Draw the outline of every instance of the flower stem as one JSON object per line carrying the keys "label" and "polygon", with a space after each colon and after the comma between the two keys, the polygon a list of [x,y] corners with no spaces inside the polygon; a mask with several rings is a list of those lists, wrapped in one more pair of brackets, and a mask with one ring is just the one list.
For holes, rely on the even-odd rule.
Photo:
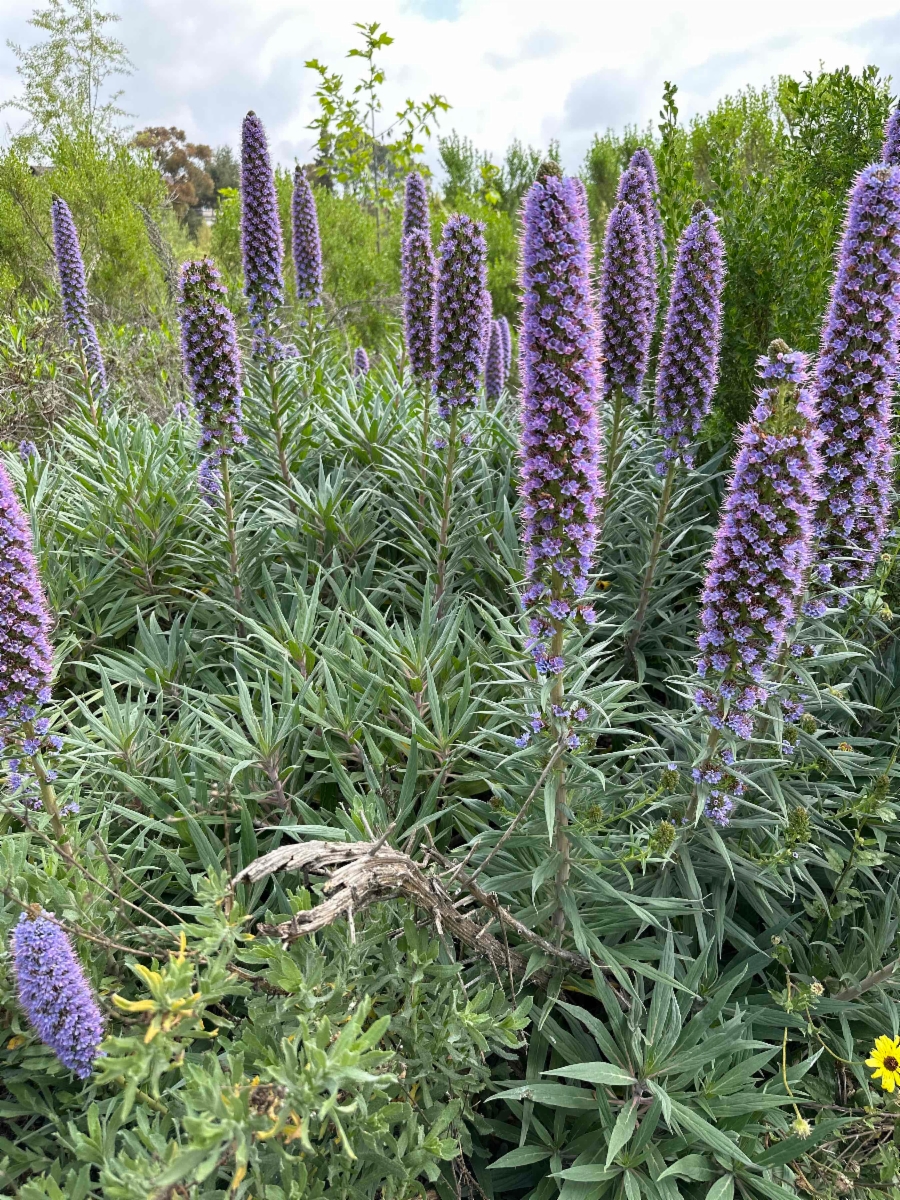
{"label": "flower stem", "polygon": [[74,860],[74,855],[62,819],[56,796],[55,790],[41,758],[40,754],[35,754],[32,759],[35,776],[38,779],[42,808],[48,814],[56,841],[60,850],[67,859]]}
{"label": "flower stem", "polygon": [[[280,384],[274,363],[269,356],[272,342],[269,318],[265,317],[264,324],[265,342],[267,358],[265,371],[269,389],[269,417],[274,436],[281,477],[286,487],[290,490],[293,486],[286,452],[285,437],[280,406]],[[293,514],[296,510],[293,499],[289,499],[289,506]]]}
{"label": "flower stem", "polygon": [[[231,578],[235,607],[240,614],[242,610],[242,588],[240,583],[235,516],[228,455],[224,453],[221,460],[222,468],[222,478],[223,500],[225,514],[226,534],[228,543]],[[244,632],[242,622],[238,621],[237,630],[239,636],[243,638]]]}
{"label": "flower stem", "polygon": [[657,517],[647,565],[632,628],[625,645],[625,663],[633,662],[635,649],[637,645],[648,606],[668,511],[670,505],[676,466],[676,459],[669,462],[657,513]]}
{"label": "flower stem", "polygon": [[[565,761],[562,757],[553,772],[555,781],[554,812],[554,847],[559,859],[555,881],[556,895],[556,909],[552,918],[552,924],[561,940],[565,922],[565,914],[562,902],[562,894],[568,883],[571,871],[570,844],[567,829],[569,818],[567,799],[566,768]],[[562,621],[555,621],[551,646],[551,657],[563,657],[564,629]],[[556,677],[551,694],[551,705],[562,706],[565,698],[564,673],[560,672]]]}
{"label": "flower stem", "polygon": [[98,413],[93,391],[92,381],[83,346],[79,336],[78,344],[80,363],[89,404],[90,415],[92,422],[96,425],[98,421]]}
{"label": "flower stem", "polygon": [[606,466],[604,482],[603,515],[605,515],[611,499],[612,483],[621,458],[620,449],[623,430],[623,420],[626,398],[620,387],[615,393],[613,404],[613,411],[609,442],[606,455]]}
{"label": "flower stem", "polygon": [[435,594],[435,604],[440,615],[440,602],[445,592],[448,551],[448,539],[452,500],[453,482],[457,443],[457,410],[455,407],[450,410],[447,455],[443,488],[441,525],[438,545],[437,584]]}
{"label": "flower stem", "polygon": [[[690,804],[687,811],[686,821],[689,826],[696,823],[701,803],[701,785],[698,781],[694,787]],[[701,760],[701,764],[706,764],[711,760],[721,735],[721,730],[713,728],[708,735],[704,754]]]}

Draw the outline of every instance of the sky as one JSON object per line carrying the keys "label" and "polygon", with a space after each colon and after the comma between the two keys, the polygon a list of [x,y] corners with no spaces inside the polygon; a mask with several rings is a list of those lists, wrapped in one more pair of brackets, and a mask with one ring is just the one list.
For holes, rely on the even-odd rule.
{"label": "sky", "polygon": [[[681,115],[689,118],[745,84],[761,86],[778,74],[848,65],[856,70],[871,62],[896,79],[894,90],[900,93],[900,0],[753,0],[752,4],[725,0],[404,0],[100,0],[100,6],[122,16],[116,32],[130,53],[136,72],[122,83],[133,126],[176,125],[193,141],[237,145],[242,116],[252,107],[265,121],[274,157],[286,164],[311,158],[314,76],[303,63],[314,56],[354,83],[359,61],[345,57],[358,36],[353,23],[378,21],[396,40],[381,55],[386,75],[384,125],[407,96],[420,100],[433,91],[444,95],[453,108],[441,120],[441,132],[456,129],[498,160],[513,137],[542,148],[557,139],[566,169],[576,170],[596,131],[656,121],[665,79],[676,82]],[[2,0],[0,41],[34,42],[35,34],[27,22],[35,0]],[[0,45],[0,103],[17,91],[14,55]],[[16,115],[7,110],[0,118],[15,127]]]}

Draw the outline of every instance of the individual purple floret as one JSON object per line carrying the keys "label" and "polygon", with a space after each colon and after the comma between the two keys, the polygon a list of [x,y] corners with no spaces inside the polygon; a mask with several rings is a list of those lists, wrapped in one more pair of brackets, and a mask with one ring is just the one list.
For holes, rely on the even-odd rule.
{"label": "individual purple floret", "polygon": [[900,166],[900,104],[890,114],[885,125],[884,138],[882,153],[882,162],[890,166]]}
{"label": "individual purple floret", "polygon": [[360,378],[366,376],[370,369],[370,365],[368,355],[364,347],[357,347],[354,355],[353,370],[353,374],[354,378]]}
{"label": "individual purple floret", "polygon": [[182,265],[178,302],[182,336],[181,344],[184,368],[201,428],[198,448],[206,454],[199,470],[199,486],[204,499],[214,505],[220,494],[220,466],[223,455],[233,456],[235,446],[246,444],[247,438],[242,429],[241,386],[241,364],[233,315],[225,302],[227,291],[213,262],[206,258]]}
{"label": "individual purple floret", "polygon": [[621,175],[616,197],[617,203],[629,203],[639,216],[641,231],[645,240],[647,271],[643,282],[649,293],[651,331],[655,326],[658,304],[657,258],[658,236],[657,224],[658,214],[650,180],[646,171],[640,166],[630,165]]}
{"label": "individual purple floret", "polygon": [[90,319],[88,295],[84,266],[77,232],[71,212],[63,199],[56,197],[51,208],[55,256],[58,270],[65,325],[71,344],[78,348],[83,358],[85,373],[96,381],[100,390],[106,387],[105,365],[94,325]]}
{"label": "individual purple floret", "polygon": [[435,375],[434,388],[440,415],[448,419],[452,409],[476,403],[484,367],[486,315],[490,310],[490,295],[487,289],[487,249],[482,224],[463,214],[453,214],[445,224],[440,245],[435,310]]}
{"label": "individual purple floret", "polygon": [[38,451],[35,443],[30,440],[24,439],[19,442],[18,450],[21,461],[26,464],[33,458],[37,457]]}
{"label": "individual purple floret", "polygon": [[643,380],[647,370],[652,330],[652,299],[645,241],[638,212],[629,203],[621,202],[612,211],[607,223],[600,286],[599,306],[601,353],[604,364],[603,379],[604,396],[608,396],[618,389],[635,403],[639,402]]}
{"label": "individual purple floret", "polygon": [[522,597],[533,614],[530,621],[530,646],[540,673],[562,671],[563,660],[549,651],[545,640],[554,625],[577,613],[579,599],[586,589],[597,536],[597,519],[602,491],[599,476],[599,435],[597,405],[600,376],[590,274],[590,252],[575,182],[552,172],[552,164],[545,165],[525,199],[522,251],[523,314],[519,353],[523,390],[521,470],[522,516],[528,585]]}
{"label": "individual purple floret", "polygon": [[816,388],[820,425],[824,435],[822,497],[816,516],[816,531],[819,541],[818,578],[842,588],[865,581],[877,559],[888,525],[893,472],[891,401],[898,370],[898,336],[900,332],[900,168],[877,164],[864,168],[853,185],[816,372]]}
{"label": "individual purple floret", "polygon": [[505,379],[508,378],[511,371],[512,361],[512,343],[511,332],[508,320],[505,316],[499,316],[498,321],[503,348],[504,370]]}
{"label": "individual purple floret", "polygon": [[275,338],[271,331],[281,325],[277,313],[284,300],[282,272],[283,245],[275,183],[264,128],[258,116],[251,110],[244,119],[242,127],[241,191],[241,242],[245,294],[254,335],[253,354],[270,362],[289,356],[291,351]]}
{"label": "individual purple floret", "polygon": [[49,639],[51,620],[33,549],[31,526],[20,504],[4,466],[0,463],[0,725],[7,731],[33,719],[40,705],[49,701],[52,670],[52,651]]}
{"label": "individual purple floret", "polygon": [[654,160],[650,152],[644,147],[639,147],[633,154],[629,162],[629,168],[639,168],[645,170],[650,186],[650,191],[652,199],[654,234],[661,262],[665,264],[667,257],[667,251],[664,227],[659,209],[659,200],[660,192],[658,178]]}
{"label": "individual purple floret", "polygon": [[403,240],[401,264],[405,339],[412,374],[421,384],[429,383],[434,376],[434,309],[437,275],[437,270],[429,231],[415,227]]}
{"label": "individual purple floret", "polygon": [[41,1039],[52,1051],[62,1064],[82,1080],[90,1077],[103,1037],[103,1019],[97,1002],[78,959],[65,932],[45,914],[34,918],[23,912],[11,935],[11,952],[20,1005]]}
{"label": "individual purple floret", "polygon": [[485,369],[485,389],[486,397],[490,400],[497,400],[502,393],[505,382],[504,357],[502,338],[498,321],[493,320]]}
{"label": "individual purple floret", "polygon": [[428,199],[425,181],[418,172],[411,172],[406,178],[404,213],[402,227],[402,238],[406,237],[415,229],[421,230],[430,236],[430,225]]}
{"label": "individual purple floret", "polygon": [[668,443],[663,456],[667,462],[680,458],[690,468],[693,464],[692,444],[709,412],[717,380],[721,333],[722,293],[724,282],[724,249],[714,214],[698,201],[690,222],[680,239],[657,371],[655,411],[661,437]]}
{"label": "individual purple floret", "polygon": [[294,263],[296,287],[298,301],[309,309],[320,306],[323,280],[322,271],[322,254],[318,218],[314,196],[303,167],[298,165],[294,173],[294,185],[292,197],[292,250]]}
{"label": "individual purple floret", "polygon": [[741,739],[752,735],[751,709],[766,700],[765,671],[783,646],[787,629],[796,618],[806,586],[813,552],[813,515],[820,496],[818,485],[822,464],[814,398],[806,383],[806,357],[776,340],[759,362],[762,385],[750,421],[743,427],[733,473],[727,491],[701,600],[698,672],[708,683],[697,691],[697,703],[708,712],[714,729],[728,728]]}

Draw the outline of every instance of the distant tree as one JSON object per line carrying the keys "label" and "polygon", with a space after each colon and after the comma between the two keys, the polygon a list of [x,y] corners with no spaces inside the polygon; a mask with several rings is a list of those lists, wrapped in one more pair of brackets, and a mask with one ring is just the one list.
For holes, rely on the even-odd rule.
{"label": "distant tree", "polygon": [[216,198],[216,184],[210,169],[214,158],[212,149],[208,145],[190,143],[185,140],[185,132],[174,127],[148,127],[136,134],[132,143],[135,147],[150,151],[167,185],[173,210],[179,221],[187,227],[193,238],[202,220],[201,208],[214,205]]}
{"label": "distant tree", "polygon": [[240,168],[238,158],[230,146],[224,145],[216,148],[208,165],[208,172],[214,181],[217,205],[219,198],[219,193],[226,189],[238,188],[240,179]]}
{"label": "distant tree", "polygon": [[60,135],[86,134],[96,137],[110,134],[125,113],[117,103],[122,91],[104,94],[109,79],[131,73],[132,65],[122,43],[105,33],[106,27],[120,19],[117,15],[100,11],[91,0],[49,0],[47,7],[36,10],[29,23],[47,36],[33,46],[25,48],[9,40],[7,44],[18,60],[17,72],[24,85],[22,94],[0,106],[20,111],[28,117],[27,131],[45,143]]}

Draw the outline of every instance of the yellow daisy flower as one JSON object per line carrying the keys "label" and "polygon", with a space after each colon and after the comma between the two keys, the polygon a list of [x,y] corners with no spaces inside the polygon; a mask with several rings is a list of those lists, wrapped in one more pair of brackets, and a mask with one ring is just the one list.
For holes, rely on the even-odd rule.
{"label": "yellow daisy flower", "polygon": [[877,1038],[870,1057],[866,1061],[867,1066],[876,1068],[871,1075],[873,1079],[880,1079],[882,1088],[889,1092],[894,1092],[895,1086],[900,1085],[900,1039],[893,1039],[883,1035]]}

